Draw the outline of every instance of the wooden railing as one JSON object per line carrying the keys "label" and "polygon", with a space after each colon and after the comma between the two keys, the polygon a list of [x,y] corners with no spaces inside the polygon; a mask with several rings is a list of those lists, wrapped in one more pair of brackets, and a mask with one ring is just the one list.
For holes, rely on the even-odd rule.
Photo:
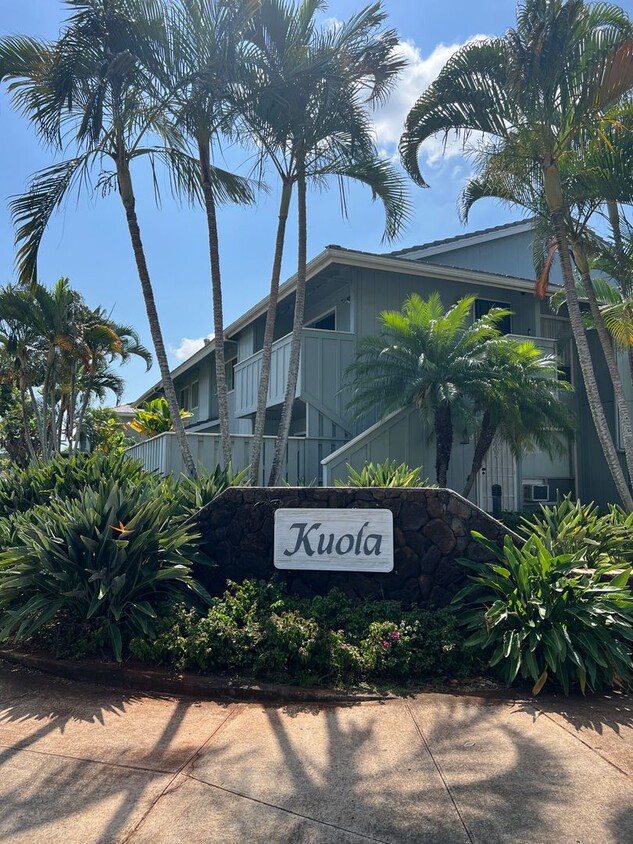
{"label": "wooden railing", "polygon": [[[342,439],[289,437],[282,475],[282,479],[292,485],[322,484],[321,462],[345,443]],[[174,433],[165,433],[153,438],[139,442],[127,450],[128,456],[140,460],[148,470],[165,475],[171,474],[178,475],[184,471],[184,465]],[[210,471],[223,463],[220,434],[188,433],[187,438],[195,463],[200,469]],[[233,471],[238,472],[248,467],[250,458],[252,435],[231,435]],[[275,442],[275,437],[264,437],[258,484],[265,485],[272,462]]]}

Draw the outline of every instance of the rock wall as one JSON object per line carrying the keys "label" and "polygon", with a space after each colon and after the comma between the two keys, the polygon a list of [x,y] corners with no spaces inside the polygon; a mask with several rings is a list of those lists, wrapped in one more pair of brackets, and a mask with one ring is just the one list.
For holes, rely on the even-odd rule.
{"label": "rock wall", "polygon": [[[224,591],[227,579],[238,581],[250,578],[269,579],[274,575],[281,581],[287,583],[291,592],[304,596],[324,594],[336,586],[351,596],[361,599],[386,598],[426,606],[444,607],[467,580],[467,569],[456,562],[461,556],[480,561],[490,558],[484,547],[472,539],[471,532],[475,530],[501,545],[507,530],[501,524],[450,489],[329,488],[236,488],[229,489],[199,512],[196,519],[203,537],[206,553],[218,564],[214,569],[201,569],[197,574],[214,595]],[[386,574],[353,572],[279,571],[273,567],[274,512],[279,508],[326,508],[384,508],[393,511],[394,535],[394,570]]]}

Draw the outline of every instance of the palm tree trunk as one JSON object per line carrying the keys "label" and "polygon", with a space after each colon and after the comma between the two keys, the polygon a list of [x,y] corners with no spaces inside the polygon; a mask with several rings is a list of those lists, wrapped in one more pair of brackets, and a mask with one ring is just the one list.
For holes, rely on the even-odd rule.
{"label": "palm tree trunk", "polygon": [[249,476],[251,483],[256,484],[258,480],[265,425],[268,391],[270,380],[270,375],[279,286],[280,281],[286,228],[292,192],[292,182],[284,180],[281,196],[275,250],[263,343],[260,377],[258,388],[257,409],[254,427],[250,472]]}
{"label": "palm tree trunk", "polygon": [[201,179],[207,219],[212,293],[215,343],[215,371],[222,452],[225,467],[229,466],[232,459],[225,361],[224,343],[223,308],[219,251],[219,240],[215,199],[211,178],[210,152],[208,139],[199,139],[198,144],[199,158],[201,170]]}
{"label": "palm tree trunk", "polygon": [[624,444],[625,455],[629,478],[633,480],[633,431],[630,411],[625,394],[621,375],[618,366],[612,339],[605,325],[602,313],[597,300],[585,249],[582,243],[573,245],[576,264],[581,274],[583,286],[586,292],[591,312],[612,382]]}
{"label": "palm tree trunk", "polygon": [[305,297],[307,266],[307,187],[303,161],[297,160],[298,226],[298,261],[293,328],[290,352],[288,377],[271,470],[268,485],[273,486],[279,482],[283,457],[286,451],[299,372],[302,333],[305,305]]}
{"label": "palm tree trunk", "polygon": [[117,173],[120,196],[125,210],[129,233],[142,289],[152,339],[174,430],[187,472],[193,478],[198,476],[187,440],[185,431],[167,358],[166,352],[140,232],[135,207],[135,199],[128,164],[122,153],[117,160]]}
{"label": "palm tree trunk", "polygon": [[37,404],[35,393],[32,386],[29,385],[28,389],[38,429],[40,440],[40,450],[43,458],[45,434],[45,427],[43,421],[41,412]]}
{"label": "palm tree trunk", "polygon": [[28,412],[26,402],[26,391],[23,383],[21,381],[20,386],[20,398],[24,436],[25,440],[25,444],[30,461],[33,462],[36,460],[36,456],[31,437],[28,416]]}
{"label": "palm tree trunk", "polygon": [[462,494],[464,498],[468,497],[494,439],[496,432],[496,425],[493,425],[488,411],[484,411],[478,436],[476,440],[471,469],[466,481]]}
{"label": "palm tree trunk", "polygon": [[[613,240],[615,246],[618,263],[621,264],[620,271],[624,273],[626,264],[626,257],[624,253],[624,243],[622,233],[620,216],[618,204],[612,200],[608,200],[606,204]],[[629,376],[633,386],[633,346],[629,346],[628,351],[628,356]]]}
{"label": "palm tree trunk", "polygon": [[567,301],[570,323],[575,342],[588,401],[597,434],[612,478],[624,506],[629,512],[633,511],[633,498],[627,484],[611,434],[600,397],[586,334],[584,327],[575,283],[567,238],[560,175],[556,161],[551,157],[546,157],[543,168],[546,198],[557,243]]}
{"label": "palm tree trunk", "polygon": [[81,444],[81,434],[86,413],[89,405],[91,392],[91,384],[89,382],[84,393],[80,410],[77,420],[76,431],[76,450],[79,451]]}
{"label": "palm tree trunk", "polygon": [[453,440],[453,429],[451,409],[447,403],[444,402],[436,409],[434,423],[436,442],[436,479],[439,486],[443,488],[447,487],[447,473],[451,456]]}

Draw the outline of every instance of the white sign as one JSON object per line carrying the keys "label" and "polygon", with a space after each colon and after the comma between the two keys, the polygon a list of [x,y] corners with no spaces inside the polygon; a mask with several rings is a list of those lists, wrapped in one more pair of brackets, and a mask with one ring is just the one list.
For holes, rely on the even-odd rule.
{"label": "white sign", "polygon": [[279,569],[384,572],[393,571],[393,513],[386,509],[328,509],[294,508],[290,509],[279,509],[275,512],[274,565]]}

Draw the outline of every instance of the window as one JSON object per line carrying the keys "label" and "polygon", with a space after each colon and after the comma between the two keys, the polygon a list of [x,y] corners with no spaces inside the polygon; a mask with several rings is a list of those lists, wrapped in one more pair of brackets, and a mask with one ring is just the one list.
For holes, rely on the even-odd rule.
{"label": "window", "polygon": [[195,380],[190,386],[190,409],[194,410],[198,408],[199,404],[199,382]]}
{"label": "window", "polygon": [[[479,319],[489,312],[493,308],[499,308],[510,309],[510,304],[506,302],[500,302],[492,300],[476,299],[474,306],[475,319]],[[503,335],[512,334],[512,317],[509,315],[496,324]]]}
{"label": "window", "polygon": [[180,390],[179,395],[179,403],[180,409],[187,411],[189,410],[189,388],[188,386]]}
{"label": "window", "polygon": [[332,331],[336,330],[336,311],[334,310],[324,315],[323,315],[313,322],[308,324],[306,327],[320,330],[328,330]]}

